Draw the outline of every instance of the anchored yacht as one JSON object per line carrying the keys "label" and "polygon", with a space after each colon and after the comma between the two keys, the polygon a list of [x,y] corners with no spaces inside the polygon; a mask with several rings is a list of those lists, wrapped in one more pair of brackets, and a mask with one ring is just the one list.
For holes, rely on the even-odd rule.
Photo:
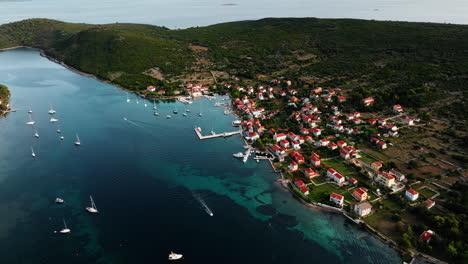
{"label": "anchored yacht", "polygon": [[55,201],[55,203],[60,204],[64,203],[64,200],[60,198],[56,198]]}
{"label": "anchored yacht", "polygon": [[65,221],[63,218],[64,227],[61,231],[60,229],[60,233],[65,234],[71,233],[71,231],[67,226]]}
{"label": "anchored yacht", "polygon": [[90,213],[96,213],[100,212],[98,211],[93,199],[91,195],[90,197],[91,205],[91,207],[86,207],[85,209]]}
{"label": "anchored yacht", "polygon": [[77,134],[76,137],[76,141],[73,143],[77,146],[80,146],[81,144],[80,140]]}
{"label": "anchored yacht", "polygon": [[171,260],[178,260],[182,258],[184,256],[181,254],[177,254],[173,252],[172,251],[169,255],[168,259]]}

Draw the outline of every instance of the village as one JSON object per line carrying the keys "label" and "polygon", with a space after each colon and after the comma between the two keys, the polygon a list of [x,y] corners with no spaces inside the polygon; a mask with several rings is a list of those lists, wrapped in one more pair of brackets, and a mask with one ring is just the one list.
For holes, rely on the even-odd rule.
{"label": "village", "polygon": [[[431,241],[435,235],[439,244],[444,234],[428,227],[436,216],[450,212],[438,200],[446,201],[453,181],[455,172],[461,173],[462,168],[447,156],[442,158],[427,155],[422,158],[428,166],[421,166],[419,157],[411,152],[428,146],[422,144],[408,149],[408,144],[419,134],[425,136],[422,129],[435,130],[434,125],[439,125],[435,119],[429,119],[413,110],[401,105],[393,105],[382,111],[372,110],[377,101],[371,96],[349,103],[348,91],[337,88],[295,88],[291,81],[274,79],[264,82],[243,85],[223,83],[216,85],[185,84],[184,91],[178,94],[188,95],[194,98],[225,90],[232,95],[231,111],[240,117],[239,123],[244,140],[258,150],[269,152],[272,157],[270,161],[275,170],[281,173],[281,181],[302,203],[341,213],[356,223],[362,224],[388,243],[400,249],[404,253],[419,254],[427,259],[432,257],[421,252],[431,253]],[[163,97],[165,92],[151,86],[146,91]],[[431,259],[435,263],[444,263],[435,259]]]}

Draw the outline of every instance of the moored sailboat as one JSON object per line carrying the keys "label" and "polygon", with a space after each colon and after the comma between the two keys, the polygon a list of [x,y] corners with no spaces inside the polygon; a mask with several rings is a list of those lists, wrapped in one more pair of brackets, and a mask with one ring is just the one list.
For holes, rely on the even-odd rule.
{"label": "moored sailboat", "polygon": [[66,234],[71,233],[71,231],[67,226],[65,220],[63,219],[64,228],[59,231],[61,234]]}
{"label": "moored sailboat", "polygon": [[98,211],[94,201],[91,195],[90,194],[90,198],[91,206],[89,207],[84,208],[90,213],[96,213],[100,212]]}
{"label": "moored sailboat", "polygon": [[76,133],[76,141],[73,143],[77,146],[80,146],[81,144],[81,142],[79,137]]}

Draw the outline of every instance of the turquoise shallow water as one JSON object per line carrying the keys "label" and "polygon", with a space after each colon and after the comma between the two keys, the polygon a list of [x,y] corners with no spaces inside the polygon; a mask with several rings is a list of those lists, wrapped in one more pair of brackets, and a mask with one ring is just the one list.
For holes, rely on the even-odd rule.
{"label": "turquoise shallow water", "polygon": [[[126,103],[126,93],[112,86],[72,72],[39,56],[37,51],[22,49],[0,53],[0,82],[9,86],[13,95],[11,99],[12,108],[21,110],[0,119],[0,263],[163,263],[171,250],[185,254],[187,263],[323,263],[402,263],[394,251],[340,216],[307,209],[274,182],[278,175],[273,173],[268,163],[250,161],[245,164],[233,158],[231,154],[242,150],[243,143],[238,136],[200,141],[195,135],[193,128],[198,125],[206,131],[232,131],[231,123],[233,116],[223,114],[223,108],[214,106],[214,101],[199,98],[189,107],[173,101],[157,102],[160,117],[152,116],[151,101],[145,109],[142,99],[138,105],[133,94],[131,103]],[[54,105],[65,140],[59,140],[55,125],[49,123],[48,104]],[[31,105],[40,139],[33,138],[33,128],[26,126],[27,110]],[[101,213],[95,216],[83,212],[92,194]],[[54,235],[54,230],[60,229],[63,217],[73,232],[68,236]],[[200,196],[214,213],[213,217],[209,216],[194,196]],[[79,134],[83,147],[73,146],[75,132]],[[54,205],[53,200],[58,196],[67,200],[64,205]],[[186,107],[191,109],[189,116],[184,118],[181,114]],[[33,159],[30,152],[32,145],[38,157]],[[165,114],[173,114],[173,119],[164,119]],[[179,116],[171,113],[176,107],[179,111]],[[196,116],[199,111],[203,111],[203,117]]]}

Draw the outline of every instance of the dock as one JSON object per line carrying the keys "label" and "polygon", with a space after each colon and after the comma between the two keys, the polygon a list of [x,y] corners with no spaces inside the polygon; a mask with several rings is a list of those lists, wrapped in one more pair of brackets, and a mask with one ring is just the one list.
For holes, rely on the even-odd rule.
{"label": "dock", "polygon": [[200,130],[196,128],[194,129],[196,133],[200,140],[213,138],[222,137],[226,137],[231,136],[237,134],[241,134],[242,131],[240,130],[235,131],[231,132],[217,133],[205,136],[202,135]]}
{"label": "dock", "polygon": [[243,160],[244,163],[247,162],[247,161],[251,154],[251,152],[253,148],[250,146],[249,147],[244,155]]}

